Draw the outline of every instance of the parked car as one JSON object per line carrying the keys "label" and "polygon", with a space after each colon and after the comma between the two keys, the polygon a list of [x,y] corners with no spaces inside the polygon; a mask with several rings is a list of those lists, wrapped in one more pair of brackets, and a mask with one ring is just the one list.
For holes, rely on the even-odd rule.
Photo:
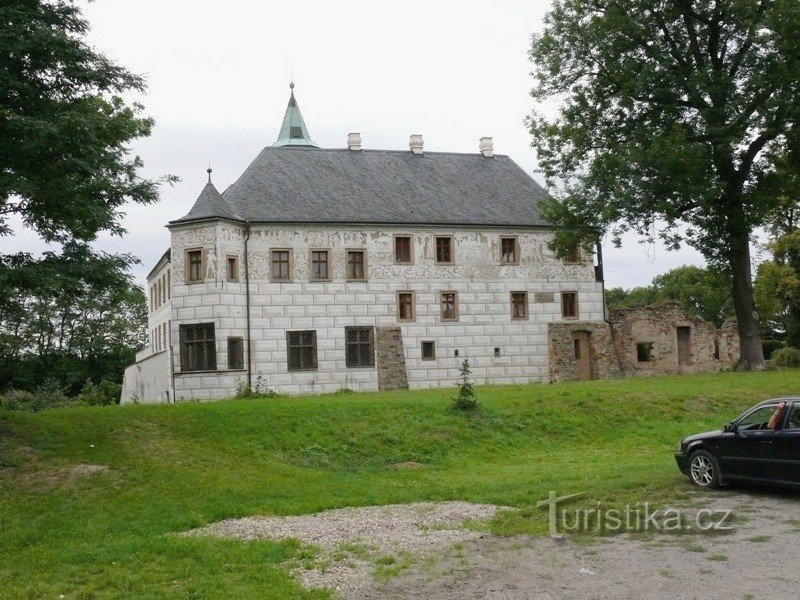
{"label": "parked car", "polygon": [[702,488],[716,488],[733,481],[744,481],[796,486],[800,486],[800,396],[768,400],[755,405],[720,430],[693,435],[682,440],[675,455],[676,461],[682,473],[688,476],[694,484]]}

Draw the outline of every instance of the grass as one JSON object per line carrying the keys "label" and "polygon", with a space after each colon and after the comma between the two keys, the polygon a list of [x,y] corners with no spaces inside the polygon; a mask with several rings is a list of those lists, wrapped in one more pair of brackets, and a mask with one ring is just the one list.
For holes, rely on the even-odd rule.
{"label": "grass", "polygon": [[[587,506],[682,500],[691,487],[676,469],[672,454],[679,439],[688,434],[720,426],[746,407],[768,397],[799,392],[797,371],[736,373],[550,385],[477,387],[480,409],[469,415],[455,413],[448,407],[453,390],[336,395],[307,398],[276,398],[156,406],[90,407],[51,410],[40,413],[0,412],[0,597],[135,598],[325,598],[328,592],[301,590],[288,573],[288,566],[308,558],[295,542],[237,542],[170,535],[222,519],[257,514],[299,514],[340,507],[431,500],[461,500],[508,505],[520,509],[502,514],[489,527],[495,534],[544,533],[547,515],[534,504],[554,489],[560,493],[589,492],[579,501]],[[111,470],[85,478],[69,477],[71,467],[78,464],[107,465]],[[421,468],[399,469],[397,463],[420,462]]]}

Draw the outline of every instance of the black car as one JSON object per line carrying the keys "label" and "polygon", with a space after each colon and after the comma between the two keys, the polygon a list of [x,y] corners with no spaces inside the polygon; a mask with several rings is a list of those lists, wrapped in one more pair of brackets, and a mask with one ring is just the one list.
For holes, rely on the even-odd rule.
{"label": "black car", "polygon": [[715,488],[733,481],[772,483],[783,485],[800,486],[800,397],[789,397],[764,401],[754,406],[720,430],[689,436],[682,441],[675,456],[679,468],[695,485],[705,488]]}

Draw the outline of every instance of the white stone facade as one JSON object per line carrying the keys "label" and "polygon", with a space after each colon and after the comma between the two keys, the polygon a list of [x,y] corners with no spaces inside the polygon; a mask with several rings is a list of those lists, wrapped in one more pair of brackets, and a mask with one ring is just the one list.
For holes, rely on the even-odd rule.
{"label": "white stone facade", "polygon": [[[603,321],[602,285],[596,281],[592,263],[566,264],[546,248],[551,234],[545,229],[518,230],[479,228],[349,226],[253,225],[249,239],[250,325],[252,380],[281,394],[325,393],[347,388],[360,391],[378,390],[377,368],[347,368],[345,361],[345,326],[393,326],[401,328],[409,388],[454,386],[462,359],[469,359],[476,383],[523,383],[548,380],[548,323],[562,320],[561,292],[577,292],[580,321]],[[247,338],[244,250],[246,229],[241,224],[219,221],[173,226],[171,251],[169,300],[151,314],[151,333],[161,322],[169,325],[167,340],[175,371],[170,397],[176,400],[231,397],[246,380],[247,369],[228,369],[227,338]],[[180,373],[180,324],[214,323],[217,371]],[[313,371],[288,371],[286,331],[315,330],[317,338],[317,369]],[[271,248],[292,250],[291,282],[271,282],[269,274]],[[309,281],[310,249],[328,249],[331,279],[323,282]],[[346,252],[349,248],[366,250],[366,281],[345,280]],[[204,250],[204,280],[186,283],[186,251]],[[394,262],[394,235],[411,235],[413,264],[400,266]],[[398,322],[397,291],[414,291],[415,315],[413,322]],[[458,320],[452,323],[441,320],[440,292],[455,291],[458,295]],[[500,236],[517,236],[519,264],[501,264]],[[436,264],[435,236],[452,236],[453,264]],[[528,318],[517,321],[511,318],[511,292],[528,292]],[[435,341],[436,360],[422,360],[421,342]],[[238,260],[238,281],[229,281],[226,267],[229,256]]]}

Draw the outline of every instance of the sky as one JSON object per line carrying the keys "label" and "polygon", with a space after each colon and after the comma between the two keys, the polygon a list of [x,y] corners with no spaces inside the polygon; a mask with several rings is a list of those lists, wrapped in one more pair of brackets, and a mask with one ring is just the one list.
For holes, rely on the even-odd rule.
{"label": "sky", "polygon": [[[131,145],[144,162],[143,176],[177,175],[181,182],[163,189],[159,205],[126,205],[124,224],[129,233],[121,238],[101,234],[94,246],[104,251],[132,253],[143,261],[133,272],[139,284],[169,244],[168,221],[186,215],[206,181],[210,163],[213,181],[220,192],[233,183],[262,149],[276,140],[289,95],[289,79],[294,79],[296,96],[312,138],[323,147],[345,147],[348,132],[361,132],[364,148],[408,149],[409,134],[422,133],[427,151],[477,152],[479,137],[493,136],[495,153],[508,155],[540,183],[544,183],[524,120],[534,107],[529,51],[531,34],[541,30],[550,2],[535,0],[430,0],[326,2],[310,1],[97,0],[93,3],[79,2],[92,28],[87,41],[108,57],[147,79],[147,94],[133,97],[156,122],[152,135]],[[671,253],[659,245],[642,244],[633,236],[626,236],[621,250],[604,244],[605,273],[608,287],[647,285],[655,275],[684,264],[704,264],[701,256],[690,248]],[[39,252],[45,248],[35,233],[15,224],[15,236],[0,239],[0,252]],[[555,114],[557,105],[536,107],[548,114]]]}

